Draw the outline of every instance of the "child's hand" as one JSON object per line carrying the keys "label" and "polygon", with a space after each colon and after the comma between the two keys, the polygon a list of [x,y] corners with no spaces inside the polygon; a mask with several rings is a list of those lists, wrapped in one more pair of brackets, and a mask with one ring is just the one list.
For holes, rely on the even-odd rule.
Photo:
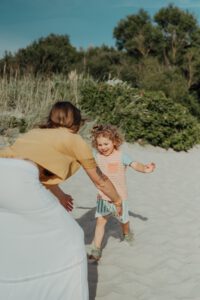
{"label": "child's hand", "polygon": [[145,173],[149,173],[153,172],[156,166],[155,163],[151,162],[153,163],[146,164],[144,167],[144,171]]}

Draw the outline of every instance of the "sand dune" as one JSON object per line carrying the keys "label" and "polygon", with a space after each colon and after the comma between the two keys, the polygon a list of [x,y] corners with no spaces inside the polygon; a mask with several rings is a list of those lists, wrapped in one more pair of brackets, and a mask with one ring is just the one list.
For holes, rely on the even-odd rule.
{"label": "sand dune", "polygon": [[[193,149],[187,153],[183,152],[177,153],[171,150],[167,151],[157,148],[125,144],[123,148],[134,160],[146,163],[154,161],[158,167],[153,174],[143,174],[130,169],[127,173],[130,207],[130,222],[135,234],[135,241],[132,247],[121,241],[121,231],[117,220],[111,218],[107,227],[102,258],[98,264],[88,264],[90,296],[90,300],[177,300],[200,300],[200,172],[200,148]],[[86,245],[90,243],[93,236],[95,224],[94,216],[96,197],[96,190],[82,170],[61,186],[65,191],[72,194],[75,200],[75,207],[73,214],[85,232],[85,241]]]}

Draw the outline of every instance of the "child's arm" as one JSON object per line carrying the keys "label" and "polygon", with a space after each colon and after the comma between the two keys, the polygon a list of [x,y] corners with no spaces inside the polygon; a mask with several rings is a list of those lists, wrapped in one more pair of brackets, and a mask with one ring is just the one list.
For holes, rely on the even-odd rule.
{"label": "child's arm", "polygon": [[153,172],[156,166],[155,163],[151,162],[152,163],[145,164],[138,162],[132,162],[130,165],[130,167],[139,172],[148,173],[149,173]]}

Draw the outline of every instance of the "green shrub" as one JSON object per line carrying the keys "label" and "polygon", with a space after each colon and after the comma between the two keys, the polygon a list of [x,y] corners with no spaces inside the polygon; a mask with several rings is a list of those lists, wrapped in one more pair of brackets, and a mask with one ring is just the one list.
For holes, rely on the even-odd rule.
{"label": "green shrub", "polygon": [[18,128],[18,129],[20,133],[24,133],[26,130],[28,126],[28,124],[25,118],[21,117],[22,118],[17,118],[16,116],[8,115],[6,116],[1,116],[0,121],[0,132],[3,133],[10,128],[11,129]]}
{"label": "green shrub", "polygon": [[139,141],[143,143],[149,143],[155,146],[159,146],[167,149],[172,148],[177,151],[187,150],[191,148],[200,141],[200,126],[196,118],[191,115],[187,108],[178,103],[174,103],[171,99],[166,97],[163,92],[145,92],[132,88],[125,84],[108,85],[107,83],[99,83],[90,81],[86,81],[81,90],[81,95],[80,106],[94,119],[96,118],[97,122],[114,124],[123,131],[127,141],[132,142]]}
{"label": "green shrub", "polygon": [[[70,100],[89,116],[93,122],[97,122],[114,124],[123,131],[127,141],[132,142],[148,143],[165,148],[172,148],[178,151],[187,150],[191,148],[196,144],[200,142],[200,130],[198,121],[185,106],[166,97],[163,92],[145,92],[141,90],[132,88],[129,85],[118,80],[110,80],[109,83],[95,81],[90,78],[85,78],[72,71],[68,77],[62,76],[54,76],[51,78],[34,77],[10,78],[8,81],[5,77],[0,80],[0,134],[17,134],[17,132],[23,132],[32,128],[35,124],[42,123],[46,117],[49,109],[56,100]],[[188,98],[188,107],[193,107],[194,111],[199,104],[192,98]]]}

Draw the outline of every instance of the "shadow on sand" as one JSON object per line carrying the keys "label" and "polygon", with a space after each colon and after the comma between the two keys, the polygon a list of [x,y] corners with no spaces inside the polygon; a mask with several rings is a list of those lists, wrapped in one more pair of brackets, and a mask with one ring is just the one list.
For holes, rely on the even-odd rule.
{"label": "shadow on sand", "polygon": [[[80,206],[76,209],[87,210],[87,212],[77,219],[76,220],[82,228],[84,232],[86,246],[90,244],[91,244],[92,241],[94,236],[96,220],[95,222],[95,215],[96,207],[93,208],[89,207],[80,207]],[[104,237],[102,248],[105,248],[109,238],[112,237],[122,240],[122,236],[121,227],[119,221],[115,218],[111,216],[109,220],[106,225],[105,232],[106,233]],[[98,263],[96,262],[92,262],[88,261],[88,270],[89,292],[89,296],[90,294],[89,300],[95,300],[98,280]],[[129,216],[131,217],[140,219],[142,221],[147,221],[148,219],[149,218],[134,213],[130,211],[129,212]]]}

